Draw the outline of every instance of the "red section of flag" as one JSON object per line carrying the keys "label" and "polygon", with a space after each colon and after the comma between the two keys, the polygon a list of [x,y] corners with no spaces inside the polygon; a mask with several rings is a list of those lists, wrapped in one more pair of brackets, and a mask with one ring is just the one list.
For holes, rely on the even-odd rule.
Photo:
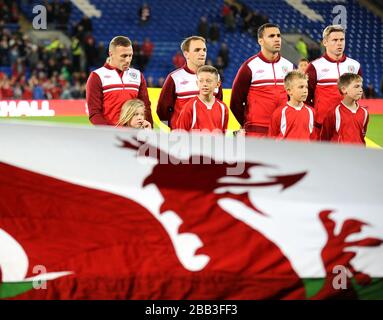
{"label": "red section of flag", "polygon": [[[163,206],[168,206],[173,201],[172,209],[178,210],[184,222],[180,231],[197,233],[204,244],[199,253],[210,255],[210,261],[202,271],[192,272],[185,269],[178,260],[168,235],[159,222],[144,208],[135,202],[120,196],[72,184],[5,164],[0,164],[0,226],[20,243],[28,255],[30,267],[27,276],[32,276],[33,265],[44,265],[48,272],[59,271],[74,271],[73,275],[47,282],[47,290],[32,290],[16,298],[61,299],[222,299],[305,298],[303,285],[291,266],[278,247],[258,232],[233,218],[218,207],[216,195],[212,194],[202,197],[204,191],[188,190],[186,184],[174,192],[160,186],[166,200]],[[154,171],[152,178],[167,178]],[[185,208],[185,200],[194,203]]]}
{"label": "red section of flag", "polygon": [[29,258],[29,267],[28,276],[33,276],[32,270],[34,265],[45,265],[47,272],[60,271],[74,271],[74,275],[47,282],[47,290],[33,290],[17,298],[103,299],[128,298],[134,299],[176,296],[180,293],[174,288],[181,287],[180,282],[170,285],[171,279],[168,273],[169,269],[184,278],[185,272],[179,264],[167,235],[161,226],[150,213],[137,203],[128,199],[104,192],[82,187],[0,163],[0,192],[2,196],[0,200],[0,226],[21,244]]}

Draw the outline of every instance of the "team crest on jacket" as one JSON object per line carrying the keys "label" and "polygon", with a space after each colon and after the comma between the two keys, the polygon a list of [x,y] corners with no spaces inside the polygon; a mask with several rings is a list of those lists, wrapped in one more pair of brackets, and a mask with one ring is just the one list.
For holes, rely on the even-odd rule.
{"label": "team crest on jacket", "polygon": [[288,67],[286,66],[282,66],[282,70],[284,74],[285,72],[285,75],[288,71]]}
{"label": "team crest on jacket", "polygon": [[130,72],[129,75],[130,76],[135,80],[136,78],[137,80],[137,74],[133,72]]}
{"label": "team crest on jacket", "polygon": [[351,73],[355,73],[355,67],[353,65],[349,65],[348,67],[348,71]]}

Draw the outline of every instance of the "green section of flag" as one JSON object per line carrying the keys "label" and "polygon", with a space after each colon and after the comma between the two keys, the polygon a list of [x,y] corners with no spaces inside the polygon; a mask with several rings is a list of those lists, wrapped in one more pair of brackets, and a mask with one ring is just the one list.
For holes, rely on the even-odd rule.
{"label": "green section of flag", "polygon": [[[359,299],[364,300],[383,300],[383,278],[374,278],[370,284],[365,286],[358,285],[354,279],[352,279],[352,283],[353,287],[357,293]],[[10,283],[0,283],[0,299],[12,298],[33,289],[33,282],[14,282]],[[313,297],[320,291],[323,286],[325,279],[322,278],[318,279],[313,279],[302,279],[305,287],[306,293],[306,298],[309,299]]]}
{"label": "green section of flag", "polygon": [[[357,284],[354,278],[351,281],[352,285],[358,296],[358,299],[363,300],[383,300],[383,278],[373,278],[369,285],[362,286]],[[310,299],[316,295],[320,291],[324,284],[325,280],[324,278],[315,279],[311,278],[302,279],[305,288],[306,294],[306,298]]]}
{"label": "green section of flag", "polygon": [[320,290],[323,287],[325,280],[324,278],[319,278],[317,279],[302,279],[303,281],[306,293],[306,298],[309,299],[316,295]]}
{"label": "green section of flag", "polygon": [[9,283],[6,282],[0,283],[0,299],[11,298],[33,289],[33,282],[31,281],[29,282],[15,282]]}
{"label": "green section of flag", "polygon": [[362,286],[358,285],[354,279],[352,279],[353,286],[357,293],[360,300],[383,300],[383,279],[381,278],[374,278],[370,284],[366,286]]}

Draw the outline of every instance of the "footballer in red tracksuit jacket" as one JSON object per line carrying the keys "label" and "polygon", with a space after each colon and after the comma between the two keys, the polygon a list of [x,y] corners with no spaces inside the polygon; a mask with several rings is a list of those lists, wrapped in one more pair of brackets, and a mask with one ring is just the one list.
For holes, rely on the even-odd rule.
{"label": "footballer in red tracksuit jacket", "polygon": [[230,107],[234,115],[238,121],[245,130],[247,135],[262,136],[267,136],[271,117],[275,109],[286,104],[288,98],[284,85],[284,78],[288,72],[293,71],[293,64],[289,61],[278,54],[277,58],[273,61],[270,61],[260,52],[253,56],[243,63],[236,76],[233,83]]}
{"label": "footballer in red tracksuit jacket", "polygon": [[316,117],[315,121],[315,125],[320,131],[325,115],[332,109],[339,105],[343,98],[339,91],[337,84],[339,77],[345,73],[353,73],[362,75],[360,63],[355,60],[348,57],[344,54],[338,61],[331,58],[326,53],[321,57],[311,62],[306,69],[309,78],[308,85],[308,97],[306,103],[314,108]]}
{"label": "footballer in red tracksuit jacket", "polygon": [[128,100],[137,98],[143,101],[145,105],[145,119],[153,125],[150,106],[150,102],[145,79],[143,75],[139,70],[132,68],[122,71],[106,63],[103,67],[97,69],[90,74],[86,87],[86,98],[90,121],[96,125],[116,125],[119,119],[122,105]]}

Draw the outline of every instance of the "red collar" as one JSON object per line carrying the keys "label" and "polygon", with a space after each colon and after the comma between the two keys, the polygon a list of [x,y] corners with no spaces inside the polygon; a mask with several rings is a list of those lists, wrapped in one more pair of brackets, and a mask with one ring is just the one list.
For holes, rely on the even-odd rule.
{"label": "red collar", "polygon": [[357,101],[356,103],[357,107],[354,111],[352,110],[343,103],[343,101],[341,101],[340,105],[344,108],[350,112],[356,114],[359,109],[359,105]]}
{"label": "red collar", "polygon": [[[110,70],[115,70],[120,74],[124,72],[124,71],[123,71],[119,69],[114,67],[107,63],[106,64],[105,62],[104,67]],[[126,71],[130,69],[129,68],[125,70]]]}
{"label": "red collar", "polygon": [[279,53],[276,59],[272,61],[267,59],[263,54],[261,51],[256,55],[261,59],[261,60],[267,63],[276,63],[281,59],[281,55]]}
{"label": "red collar", "polygon": [[339,60],[335,60],[331,58],[327,55],[327,54],[326,52],[323,56],[324,58],[330,62],[335,63],[337,63],[344,62],[346,59],[347,58],[345,54],[343,54],[343,55]]}
{"label": "red collar", "polygon": [[189,73],[194,74],[195,74],[195,72],[188,68],[187,64],[185,63],[183,67],[184,70]]}
{"label": "red collar", "polygon": [[286,105],[291,108],[292,108],[297,111],[300,111],[301,110],[306,106],[304,102],[301,107],[298,109],[295,107],[289,104],[289,102],[286,103]]}

